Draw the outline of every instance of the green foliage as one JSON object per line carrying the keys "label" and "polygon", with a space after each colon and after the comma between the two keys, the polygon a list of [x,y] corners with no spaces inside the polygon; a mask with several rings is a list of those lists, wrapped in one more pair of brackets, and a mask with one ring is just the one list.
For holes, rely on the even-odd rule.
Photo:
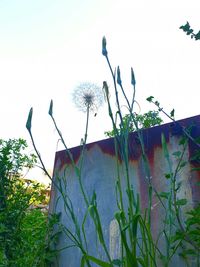
{"label": "green foliage", "polygon": [[194,38],[197,42],[197,40],[200,40],[200,30],[199,32],[195,34],[193,29],[191,27],[188,21],[185,25],[180,26],[180,30],[181,28],[188,36],[189,34],[192,39]]}
{"label": "green foliage", "polygon": [[[200,204],[199,204],[185,215],[187,215],[185,222],[186,227],[185,228],[185,233],[179,230],[176,231],[176,233],[173,238],[174,243],[179,242],[182,247],[182,251],[180,252],[180,256],[186,260],[188,260],[191,256],[196,259],[196,266],[199,266],[199,249],[196,248],[200,248]],[[188,246],[185,245],[185,242],[189,243],[187,239],[188,235],[191,241],[195,246],[192,245]]]}
{"label": "green foliage", "polygon": [[22,267],[25,266],[44,266],[44,258],[46,231],[47,220],[47,216],[38,209],[32,209],[34,210],[29,210],[25,213],[23,218],[20,222],[18,232],[17,230],[16,236],[13,237],[13,241],[11,245],[13,249],[12,250],[12,258],[9,259],[9,265]]}
{"label": "green foliage", "polygon": [[[133,132],[137,130],[135,126],[135,122],[137,123],[137,127],[140,129],[150,128],[151,127],[159,125],[164,121],[160,118],[158,111],[148,111],[147,113],[141,114],[133,113],[135,114],[128,114],[123,117],[123,122],[117,129],[119,136],[124,130],[125,132],[128,126],[129,128],[129,132]],[[115,130],[111,130],[113,131],[107,131],[106,130],[105,135],[109,137],[113,137],[116,135]]]}
{"label": "green foliage", "polygon": [[187,213],[188,215],[186,222],[186,230],[189,236],[196,242],[198,247],[200,247],[200,203],[199,205]]}
{"label": "green foliage", "polygon": [[19,242],[17,242],[15,246],[13,259],[9,261],[9,266],[13,266],[22,267],[26,266],[37,267],[45,267],[50,265],[54,258],[56,252],[51,249],[57,237],[57,234],[54,234],[54,238],[51,238],[51,234],[53,230],[54,225],[59,221],[52,217],[48,218],[46,213],[43,212],[39,209],[26,210],[27,211],[20,225],[20,238]]}
{"label": "green foliage", "polygon": [[26,141],[22,139],[9,139],[8,141],[0,140],[0,267],[12,266],[14,267],[27,266],[45,266],[46,248],[46,238],[48,231],[48,225],[47,214],[38,209],[30,209],[30,208],[42,203],[47,203],[46,191],[44,186],[38,183],[22,178],[24,168],[31,169],[36,162],[36,156],[33,154],[28,155],[25,151],[27,147]]}

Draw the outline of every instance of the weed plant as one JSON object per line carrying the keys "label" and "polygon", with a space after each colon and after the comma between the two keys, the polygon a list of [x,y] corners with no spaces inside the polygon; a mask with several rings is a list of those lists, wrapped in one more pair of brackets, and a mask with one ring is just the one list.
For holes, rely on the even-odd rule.
{"label": "weed plant", "polygon": [[[123,86],[121,78],[120,68],[113,70],[109,59],[105,36],[102,41],[102,53],[105,58],[109,68],[113,82],[115,100],[118,110],[114,112],[110,99],[113,94],[104,80],[103,87],[108,109],[108,114],[112,122],[116,159],[116,203],[118,208],[113,216],[117,222],[119,230],[121,243],[120,248],[121,252],[117,259],[112,259],[106,241],[101,220],[102,216],[99,212],[96,194],[95,192],[86,192],[83,182],[82,171],[87,140],[87,136],[89,119],[89,115],[93,107],[93,95],[83,94],[84,99],[83,103],[86,114],[86,129],[79,162],[76,164],[72,154],[68,148],[54,117],[53,112],[53,102],[51,99],[49,110],[49,114],[60,138],[65,148],[66,154],[70,161],[77,178],[86,208],[82,221],[78,220],[74,205],[66,191],[64,178],[55,175],[54,179],[48,174],[39,152],[36,147],[31,129],[31,125],[33,109],[30,110],[26,126],[43,169],[52,181],[52,185],[58,192],[64,204],[64,210],[72,225],[57,223],[69,245],[63,246],[62,250],[74,247],[80,250],[82,255],[80,263],[81,267],[87,266],[89,267],[93,266],[112,267],[116,266],[127,267],[147,267],[172,266],[173,258],[178,256],[183,258],[186,266],[200,266],[200,243],[199,239],[200,235],[200,210],[198,205],[191,210],[186,217],[183,211],[184,206],[187,204],[187,199],[179,198],[178,193],[182,184],[177,181],[178,175],[181,175],[181,171],[188,163],[185,159],[185,155],[188,145],[189,140],[195,143],[199,154],[199,139],[194,139],[191,135],[191,129],[183,128],[182,138],[180,139],[179,148],[173,155],[177,162],[176,166],[173,165],[171,156],[169,152],[167,143],[163,134],[161,138],[162,140],[163,154],[169,171],[164,175],[169,185],[167,192],[158,192],[152,183],[153,178],[151,174],[148,158],[145,152],[142,131],[134,111],[136,87],[136,82],[134,72],[131,67],[132,99],[128,99]],[[148,186],[148,207],[144,210],[141,209],[140,197],[131,184],[129,164],[129,131],[134,128],[137,134],[142,153],[143,168]],[[88,239],[85,227],[86,220],[90,220],[94,226],[97,237],[97,241],[104,253],[103,258],[91,254],[88,250]],[[163,208],[163,220],[162,229],[156,237],[152,235],[152,202],[154,196]],[[118,158],[119,154],[124,166],[124,175],[126,183],[126,191],[123,191]],[[124,120],[119,97],[119,91],[123,95],[129,113]],[[159,112],[163,112],[175,122],[174,115],[174,109],[169,116],[163,110],[158,102],[151,96],[147,100],[155,104]],[[162,250],[159,245],[161,240],[164,245]],[[56,259],[54,263],[56,267]],[[59,260],[59,253],[57,257]]]}

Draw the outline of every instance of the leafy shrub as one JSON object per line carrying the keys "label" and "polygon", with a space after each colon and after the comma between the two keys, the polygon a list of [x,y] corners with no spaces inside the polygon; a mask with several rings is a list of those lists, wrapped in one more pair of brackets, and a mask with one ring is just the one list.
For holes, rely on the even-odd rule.
{"label": "leafy shrub", "polygon": [[[123,117],[123,124],[119,125],[119,128],[117,128],[118,134],[123,133],[123,130],[127,130],[127,124],[129,128],[129,132],[133,132],[137,130],[135,126],[134,121],[137,123],[137,127],[140,129],[150,128],[151,127],[155,126],[160,125],[163,121],[159,115],[159,112],[157,111],[151,111],[151,110],[146,113],[142,114],[133,113],[135,114],[129,114],[128,114]],[[114,130],[110,131],[105,132],[105,135],[109,137],[114,137],[115,135],[115,134]],[[123,125],[124,128],[125,129],[122,128],[122,125]],[[133,115],[133,117],[131,116]]]}
{"label": "leafy shrub", "polygon": [[36,156],[32,154],[29,155],[24,152],[27,147],[26,141],[22,139],[9,139],[8,141],[0,140],[0,266],[3,267],[9,266],[14,267],[27,266],[45,266],[47,255],[48,234],[53,226],[48,221],[47,213],[45,213],[39,209],[30,209],[30,207],[41,203],[46,203],[47,199],[45,193],[44,186],[38,183],[29,180],[21,179],[24,168],[32,168],[36,161]]}

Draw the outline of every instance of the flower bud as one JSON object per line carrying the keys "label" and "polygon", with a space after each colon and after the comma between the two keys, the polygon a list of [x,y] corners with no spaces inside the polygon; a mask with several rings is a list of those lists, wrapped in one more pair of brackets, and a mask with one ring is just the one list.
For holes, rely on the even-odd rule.
{"label": "flower bud", "polygon": [[106,100],[109,96],[109,91],[108,86],[106,81],[103,81],[103,88],[105,92],[106,96]]}
{"label": "flower bud", "polygon": [[48,112],[51,117],[53,114],[53,100],[51,100],[49,108],[49,112]]}
{"label": "flower bud", "polygon": [[107,56],[106,41],[105,35],[102,40],[102,54],[105,56]]}
{"label": "flower bud", "polygon": [[134,87],[136,84],[136,82],[134,72],[132,67],[131,70],[131,83]]}
{"label": "flower bud", "polygon": [[120,69],[118,65],[117,70],[117,82],[121,87],[122,85],[121,77],[120,73]]}
{"label": "flower bud", "polygon": [[33,108],[31,108],[29,112],[28,117],[26,124],[26,127],[29,132],[31,131],[31,124],[32,120]]}

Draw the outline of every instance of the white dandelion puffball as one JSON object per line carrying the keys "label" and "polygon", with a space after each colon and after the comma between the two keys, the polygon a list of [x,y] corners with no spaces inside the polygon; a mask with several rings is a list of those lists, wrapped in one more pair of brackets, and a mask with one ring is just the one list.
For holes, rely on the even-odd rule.
{"label": "white dandelion puffball", "polygon": [[73,93],[73,100],[78,109],[84,112],[87,112],[88,110],[94,112],[94,113],[97,112],[98,108],[103,104],[103,93],[101,88],[95,84],[93,83],[88,82],[84,82],[84,83],[79,84],[75,89]]}

